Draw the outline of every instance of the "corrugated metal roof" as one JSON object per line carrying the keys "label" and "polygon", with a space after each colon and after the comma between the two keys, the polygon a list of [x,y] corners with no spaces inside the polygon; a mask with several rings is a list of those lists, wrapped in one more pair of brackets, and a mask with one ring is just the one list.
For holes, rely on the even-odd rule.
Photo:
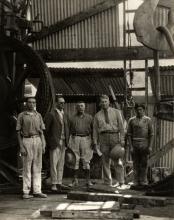
{"label": "corrugated metal roof", "polygon": [[[113,69],[91,68],[50,68],[50,71],[53,78],[53,82],[55,87],[56,93],[62,94],[65,95],[82,95],[91,96],[105,94],[111,95],[108,86],[111,85],[115,94],[118,96],[124,94],[125,86],[124,73],[123,69]],[[38,77],[36,75],[32,74],[30,74],[34,77]],[[34,79],[31,80],[34,81]]]}
{"label": "corrugated metal roof", "polygon": [[[174,98],[174,66],[162,66],[164,67],[160,67],[160,89],[162,98]],[[154,76],[154,68],[149,68],[149,70],[151,81],[153,94],[155,94],[156,82],[156,80]]]}

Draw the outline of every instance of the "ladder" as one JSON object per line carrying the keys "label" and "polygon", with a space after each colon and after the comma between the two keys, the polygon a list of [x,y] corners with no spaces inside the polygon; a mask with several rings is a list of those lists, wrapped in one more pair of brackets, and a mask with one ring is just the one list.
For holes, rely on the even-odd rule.
{"label": "ladder", "polygon": [[[138,92],[139,91],[144,91],[145,95],[145,102],[146,110],[146,114],[148,114],[148,74],[148,60],[145,60],[144,63],[144,67],[142,68],[132,68],[131,59],[129,60],[124,60],[124,69],[125,87],[125,99],[129,98],[128,97],[128,93],[132,93],[134,91]],[[131,35],[135,34],[135,31],[132,27],[130,30],[129,17],[130,13],[133,17],[134,13],[135,15],[136,9],[129,9],[128,5],[128,1],[130,0],[126,0],[124,1],[123,2],[123,47],[125,47],[129,49],[132,45],[131,44]],[[131,86],[131,88],[128,88],[127,85],[127,73],[131,74],[130,73],[131,71],[134,72],[144,72],[145,74],[145,85],[142,87],[135,87]]]}

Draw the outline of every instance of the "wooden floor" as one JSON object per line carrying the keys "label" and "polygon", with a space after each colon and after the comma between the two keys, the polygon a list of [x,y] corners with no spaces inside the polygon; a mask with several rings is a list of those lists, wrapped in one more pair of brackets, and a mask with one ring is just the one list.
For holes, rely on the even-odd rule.
{"label": "wooden floor", "polygon": [[[65,204],[71,204],[71,206],[77,205],[83,202],[83,206],[89,207],[89,201],[83,201],[68,199],[66,194],[48,194],[48,198],[44,199],[37,198],[33,198],[29,200],[23,200],[21,193],[21,187],[16,193],[6,190],[5,193],[0,190],[0,220],[23,220],[40,219],[44,220],[53,219],[49,216],[43,216],[41,210],[50,209],[54,209],[61,206]],[[174,203],[173,204],[167,205],[163,207],[151,207],[147,205],[146,206],[142,205],[136,205],[136,210],[140,210],[140,220],[174,220]],[[86,190],[82,181],[83,186],[80,190],[85,193]],[[132,195],[136,194],[135,190]],[[110,191],[108,188],[108,192],[108,194]],[[174,197],[172,200],[174,201]],[[78,188],[77,191],[80,189]],[[138,191],[137,194],[138,196]],[[84,219],[85,215],[83,218]]]}
{"label": "wooden floor", "polygon": [[[79,202],[80,201],[77,201],[67,200],[66,195],[61,194],[53,195],[54,194],[48,195],[48,198],[44,199],[34,198],[30,200],[23,200],[20,195],[10,194],[12,195],[0,195],[0,220],[15,220],[36,219],[50,219],[49,217],[41,216],[40,215],[40,210],[44,209],[48,207],[55,207],[63,203],[71,203],[71,204]],[[143,220],[170,220],[174,219],[174,205],[167,205],[169,206],[161,207],[147,207],[137,206],[136,209],[140,211],[141,215],[140,219]]]}

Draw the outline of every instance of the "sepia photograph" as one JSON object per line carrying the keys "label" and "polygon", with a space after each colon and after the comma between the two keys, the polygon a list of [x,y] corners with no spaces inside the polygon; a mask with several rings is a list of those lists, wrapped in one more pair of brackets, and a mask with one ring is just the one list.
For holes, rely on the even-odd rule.
{"label": "sepia photograph", "polygon": [[78,220],[112,219],[119,220],[174,220],[174,0],[0,0],[0,220],[49,220],[53,219]]}

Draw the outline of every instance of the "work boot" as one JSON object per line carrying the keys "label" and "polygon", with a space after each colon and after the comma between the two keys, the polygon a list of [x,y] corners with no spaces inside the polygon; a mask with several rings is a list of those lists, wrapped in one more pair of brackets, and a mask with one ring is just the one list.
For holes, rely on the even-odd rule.
{"label": "work boot", "polygon": [[90,170],[88,169],[85,170],[86,180],[86,186],[88,187],[93,185],[91,181],[90,180]]}
{"label": "work boot", "polygon": [[74,176],[73,174],[74,178],[71,184],[69,184],[69,187],[77,187],[78,185],[78,170],[74,170],[73,173],[74,171]]}
{"label": "work boot", "polygon": [[80,184],[78,184],[78,179],[76,178],[75,177],[70,185],[69,183],[69,187],[76,187]]}
{"label": "work boot", "polygon": [[29,199],[33,198],[33,195],[26,194],[24,193],[22,197],[24,199]]}
{"label": "work boot", "polygon": [[35,197],[40,198],[47,198],[47,195],[43,193],[36,193],[32,195]]}
{"label": "work boot", "polygon": [[56,184],[52,184],[51,189],[53,191],[57,191],[57,187]]}

